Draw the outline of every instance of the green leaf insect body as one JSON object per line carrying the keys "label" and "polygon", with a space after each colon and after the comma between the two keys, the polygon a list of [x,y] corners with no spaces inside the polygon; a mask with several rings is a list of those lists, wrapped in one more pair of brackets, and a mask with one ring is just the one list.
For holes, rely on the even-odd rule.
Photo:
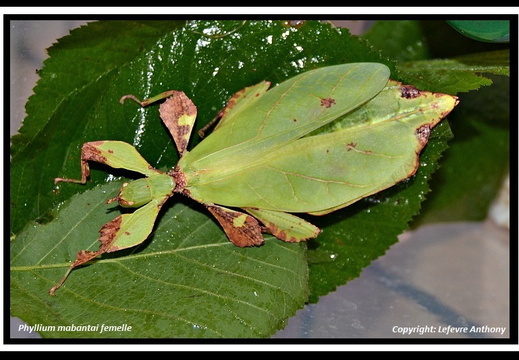
{"label": "green leaf insect body", "polygon": [[143,242],[150,234],[162,205],[175,193],[183,194],[204,205],[215,217],[232,243],[240,247],[260,245],[264,242],[262,233],[267,232],[284,241],[298,242],[317,237],[321,229],[290,213],[327,214],[389,187],[413,175],[419,164],[419,154],[427,142],[431,129],[454,108],[458,101],[454,96],[426,92],[389,80],[389,70],[385,65],[376,63],[354,63],[319,68],[298,75],[270,89],[270,83],[265,81],[237,92],[215,119],[219,121],[210,135],[189,152],[187,146],[196,116],[196,107],[182,91],[172,90],[141,102],[133,95],[125,95],[120,101],[130,98],[145,106],[166,98],[160,106],[160,116],[172,136],[181,157],[177,165],[166,173],[156,170],[129,144],[119,141],[97,141],[85,143],[81,151],[81,180],[56,178],[55,182],[85,183],[89,175],[89,160],[141,173],[146,177],[124,184],[118,195],[109,201],[118,201],[121,206],[139,208],[134,212],[120,215],[100,228],[100,248],[96,251],[80,251],[63,278],[50,291],[51,295],[63,284],[70,271],[102,254],[132,247]]}

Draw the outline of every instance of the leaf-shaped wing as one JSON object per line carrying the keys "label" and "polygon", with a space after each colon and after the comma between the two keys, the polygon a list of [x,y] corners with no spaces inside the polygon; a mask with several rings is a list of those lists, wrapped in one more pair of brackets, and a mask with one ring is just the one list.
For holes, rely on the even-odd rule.
{"label": "leaf-shaped wing", "polygon": [[186,174],[202,169],[206,172],[215,169],[241,167],[244,153],[253,158],[261,157],[290,142],[303,136],[361,105],[372,98],[384,88],[389,76],[389,70],[385,65],[376,63],[353,63],[326,67],[305,72],[286,81],[264,93],[258,90],[259,100],[254,102],[254,106],[241,107],[237,105],[239,110],[229,112],[224,120],[225,124],[198,145],[180,161],[179,165]]}

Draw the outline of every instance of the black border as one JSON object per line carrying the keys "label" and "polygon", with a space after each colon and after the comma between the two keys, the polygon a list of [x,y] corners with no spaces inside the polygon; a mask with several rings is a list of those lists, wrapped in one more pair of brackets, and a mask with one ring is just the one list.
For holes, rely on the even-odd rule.
{"label": "black border", "polygon": [[[282,339],[275,338],[261,339],[191,339],[187,338],[159,339],[138,338],[134,339],[68,339],[64,338],[56,339],[10,338],[10,325],[4,316],[4,344],[62,345],[97,344],[125,345],[174,344],[189,345],[193,344],[264,345],[348,345],[352,344],[365,345],[383,345],[387,344],[396,345],[478,345],[499,344],[503,345],[518,344],[518,309],[514,305],[518,304],[517,226],[512,220],[510,232],[512,236],[510,243],[510,319],[509,338],[474,339],[386,338],[360,338],[330,339],[326,338]],[[517,99],[518,29],[518,14],[481,15],[475,14],[460,15],[430,14],[391,15],[369,14],[355,14],[349,15],[324,13],[326,14],[258,14],[254,15],[234,14],[223,15],[203,13],[203,8],[200,14],[176,14],[173,6],[170,14],[151,14],[147,15],[129,14],[40,14],[4,14],[4,104],[9,104],[9,62],[6,55],[10,54],[10,21],[23,20],[169,20],[220,19],[224,20],[239,19],[308,20],[400,20],[404,19],[415,20],[509,20],[511,27],[510,41],[511,65],[511,99]],[[510,199],[518,200],[517,148],[517,138],[511,138],[514,150],[511,154],[510,191]],[[9,252],[7,230],[4,230],[4,315],[9,312],[9,302],[6,295],[10,295],[7,285],[10,281],[8,264],[9,260]],[[512,135],[518,134],[517,120],[518,116],[517,103],[515,107],[510,103]],[[9,141],[6,121],[4,121],[4,172],[8,174],[7,159]],[[512,200],[511,219],[518,219],[517,203]],[[10,110],[4,105],[4,120],[10,116]],[[4,181],[4,194],[8,194],[7,181]],[[307,346],[302,346],[299,351],[308,351]],[[69,8],[72,12],[75,8]]]}

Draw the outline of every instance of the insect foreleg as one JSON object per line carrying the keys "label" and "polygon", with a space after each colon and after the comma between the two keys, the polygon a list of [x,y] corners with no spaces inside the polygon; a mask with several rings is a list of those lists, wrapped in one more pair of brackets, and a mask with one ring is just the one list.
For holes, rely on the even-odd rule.
{"label": "insect foreleg", "polygon": [[140,173],[146,176],[156,175],[161,172],[151,166],[139,153],[133,146],[127,143],[119,141],[96,141],[84,143],[81,150],[81,179],[56,178],[54,183],[61,182],[71,182],[85,184],[90,172],[88,161],[94,161],[115,168],[120,168]]}
{"label": "insect foreleg", "polygon": [[142,106],[143,107],[144,107],[161,100],[169,97],[174,94],[177,90],[168,90],[170,91],[166,91],[148,99],[142,100],[142,101],[138,99],[135,95],[131,94],[125,95],[120,98],[119,103],[123,104],[126,99],[130,99],[136,102]]}
{"label": "insect foreleg", "polygon": [[58,177],[54,179],[54,183],[63,182],[71,182],[76,183],[85,184],[90,173],[90,169],[87,161],[94,161],[104,163],[103,159],[100,159],[99,153],[93,144],[97,142],[88,142],[83,144],[81,151],[81,179],[62,178]]}

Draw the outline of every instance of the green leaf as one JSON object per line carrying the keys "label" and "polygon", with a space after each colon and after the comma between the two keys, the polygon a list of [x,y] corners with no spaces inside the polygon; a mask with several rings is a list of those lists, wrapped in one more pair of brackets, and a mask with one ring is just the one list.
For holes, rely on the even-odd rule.
{"label": "green leaf", "polygon": [[399,73],[400,77],[407,82],[419,87],[428,86],[428,90],[435,92],[441,92],[453,94],[475,90],[482,86],[487,86],[492,84],[492,79],[479,75],[483,74],[509,75],[509,50],[499,50],[494,52],[484,53],[472,54],[451,59],[437,60],[427,60],[403,62],[398,65]]}
{"label": "green leaf", "polygon": [[[214,222],[192,204],[175,203],[164,212],[153,234],[145,243],[122,254],[103,255],[100,259],[73,271],[65,285],[53,296],[49,296],[48,290],[64,272],[79,249],[95,250],[98,246],[96,229],[119,214],[117,205],[105,203],[123,185],[119,180],[94,188],[74,197],[61,206],[58,219],[44,225],[30,225],[17,236],[11,247],[11,313],[33,324],[54,325],[54,331],[41,331],[43,337],[156,337],[265,337],[282,327],[283,321],[303,305],[308,295],[305,245],[286,244],[270,237],[261,248],[239,248],[232,245]],[[132,331],[100,332],[100,327],[95,331],[59,331],[58,326],[101,324],[113,326],[129,325]],[[76,209],[82,209],[80,217]]]}
{"label": "green leaf", "polygon": [[[430,91],[452,94],[474,90],[492,83],[490,78],[485,74],[505,75],[509,76],[509,49],[503,49],[501,45],[479,43],[468,39],[455,31],[443,21],[417,21],[409,20],[397,21],[377,21],[362,37],[383,54],[398,62],[397,67],[398,75],[394,78]],[[449,39],[448,47],[443,39]]]}

